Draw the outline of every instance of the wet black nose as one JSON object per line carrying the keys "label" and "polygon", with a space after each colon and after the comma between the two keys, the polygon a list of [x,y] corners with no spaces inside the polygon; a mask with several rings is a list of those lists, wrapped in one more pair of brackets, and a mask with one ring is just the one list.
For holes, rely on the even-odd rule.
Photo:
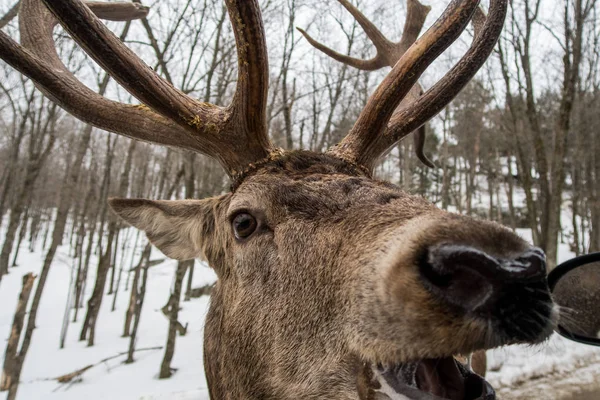
{"label": "wet black nose", "polygon": [[453,245],[440,245],[429,248],[418,266],[425,285],[431,292],[441,300],[465,311],[486,312],[494,308],[497,301],[507,287],[535,282],[544,281],[546,276],[546,266],[544,252],[537,248],[531,248],[519,256],[509,259],[502,259],[491,256],[482,251],[467,246]]}

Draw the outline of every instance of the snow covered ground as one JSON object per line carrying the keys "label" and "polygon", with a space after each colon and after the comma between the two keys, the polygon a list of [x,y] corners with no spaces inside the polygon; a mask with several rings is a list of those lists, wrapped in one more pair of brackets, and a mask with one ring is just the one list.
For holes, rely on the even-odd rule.
{"label": "snow covered ground", "polygon": [[[128,298],[124,291],[119,292],[116,311],[111,312],[112,296],[105,296],[98,321],[95,346],[89,347],[78,339],[85,309],[80,310],[78,323],[70,324],[65,349],[59,349],[60,330],[67,297],[72,264],[72,259],[66,254],[67,248],[62,246],[50,272],[38,314],[38,326],[34,333],[32,344],[25,362],[18,398],[22,400],[53,399],[93,400],[108,399],[208,399],[202,363],[202,346],[203,324],[208,304],[208,296],[182,303],[183,308],[180,314],[180,321],[189,323],[187,336],[177,338],[175,355],[171,366],[179,370],[169,379],[163,380],[157,378],[163,350],[136,353],[134,364],[123,364],[124,356],[93,368],[85,373],[81,382],[63,385],[48,379],[66,374],[121,352],[127,351],[130,339],[121,337]],[[167,261],[149,269],[148,285],[138,335],[137,348],[164,346],[166,341],[168,321],[160,310],[167,302],[175,270],[175,262]],[[12,268],[9,275],[4,277],[0,286],[0,353],[4,355],[5,339],[9,334],[23,275],[29,272],[37,273],[41,267],[42,251],[30,253],[23,244],[16,269]],[[201,286],[216,279],[212,270],[198,263],[194,275],[194,286]],[[92,270],[87,287],[86,299],[93,287],[94,278]],[[165,257],[157,251],[153,250],[152,259]],[[96,260],[92,260],[91,266],[95,266]],[[136,252],[141,253],[141,245]],[[125,278],[121,283],[124,289]],[[3,392],[0,399],[5,399]]]}
{"label": "snow covered ground", "polygon": [[565,339],[558,335],[553,335],[546,343],[534,346],[510,346],[488,352],[488,373],[487,378],[498,393],[498,397],[503,400],[517,399],[522,400],[533,399],[556,400],[569,398],[581,390],[600,390],[600,348],[593,347],[581,344]]}
{"label": "snow covered ground", "polygon": [[[157,377],[163,354],[162,350],[136,353],[134,364],[123,364],[123,356],[93,368],[85,373],[80,381],[62,385],[51,379],[127,350],[130,339],[121,337],[128,298],[124,291],[125,279],[121,282],[116,311],[111,312],[112,296],[105,296],[99,318],[95,346],[87,347],[85,342],[79,342],[78,337],[85,310],[80,310],[79,322],[70,325],[65,348],[59,350],[59,338],[73,261],[68,255],[66,247],[62,246],[51,269],[38,316],[38,324],[25,364],[18,396],[19,400],[99,400],[103,399],[152,400],[195,400],[208,398],[202,364],[202,347],[203,323],[208,304],[208,297],[182,303],[181,322],[189,324],[187,336],[177,338],[177,346],[172,366],[178,369],[173,377],[161,381]],[[574,343],[554,335],[547,343],[533,347],[513,346],[489,352],[489,380],[498,390],[501,399],[559,399],[582,388],[593,388],[600,375],[600,349]],[[175,271],[175,263],[170,260],[149,269],[148,286],[138,336],[137,348],[164,346],[168,322],[160,310],[167,302]],[[21,277],[26,273],[39,271],[43,254],[39,248],[31,254],[24,243],[21,250],[17,268],[13,268],[0,285],[0,354],[4,354],[5,340],[8,336],[21,283]],[[213,271],[198,262],[194,276],[194,287],[216,280]],[[560,252],[561,261],[572,256],[563,245]],[[91,270],[86,297],[92,289],[94,276]],[[164,257],[157,250],[153,250],[152,259]],[[522,236],[527,237],[527,231],[521,231]],[[141,250],[140,244],[136,258]]]}

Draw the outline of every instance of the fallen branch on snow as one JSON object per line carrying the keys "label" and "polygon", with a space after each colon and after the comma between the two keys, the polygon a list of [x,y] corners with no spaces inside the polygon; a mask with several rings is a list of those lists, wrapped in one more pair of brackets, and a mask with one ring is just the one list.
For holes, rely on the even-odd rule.
{"label": "fallen branch on snow", "polygon": [[[61,384],[65,384],[70,382],[79,377],[84,373],[93,367],[97,366],[114,359],[128,354],[128,351],[124,351],[112,356],[103,359],[93,364],[88,365],[82,368],[70,373],[53,378],[45,379],[46,380],[55,380]],[[136,352],[144,351],[161,350],[164,346],[158,346],[156,347],[152,347],[136,349]]]}

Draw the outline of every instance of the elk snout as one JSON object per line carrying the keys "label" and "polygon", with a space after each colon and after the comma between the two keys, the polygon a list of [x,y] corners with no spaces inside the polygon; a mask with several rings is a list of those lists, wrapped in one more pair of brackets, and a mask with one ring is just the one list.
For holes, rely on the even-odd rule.
{"label": "elk snout", "polygon": [[519,255],[510,259],[497,258],[477,249],[466,246],[450,244],[444,244],[431,247],[426,251],[419,264],[420,274],[427,289],[436,297],[443,302],[464,312],[484,316],[488,316],[502,307],[507,294],[517,287],[522,287],[532,284],[545,284],[546,270],[545,255],[540,249],[532,248]]}

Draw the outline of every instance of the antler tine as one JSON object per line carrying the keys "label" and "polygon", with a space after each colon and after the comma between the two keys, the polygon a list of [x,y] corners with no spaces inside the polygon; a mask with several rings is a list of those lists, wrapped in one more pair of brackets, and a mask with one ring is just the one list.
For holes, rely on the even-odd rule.
{"label": "antler tine", "polygon": [[[263,24],[257,0],[227,0],[226,3],[230,19],[233,27],[238,51],[238,84],[232,105],[234,117],[240,119],[242,123],[236,127],[237,132],[242,128],[246,138],[241,147],[251,147],[253,154],[260,156],[254,160],[265,158],[273,149],[273,145],[269,142],[268,133],[266,111],[268,92],[268,56]],[[246,149],[240,148],[240,141],[233,144],[240,153]]]}
{"label": "antler tine", "polygon": [[420,128],[413,132],[413,136],[414,150],[417,157],[423,164],[430,168],[435,168],[436,166],[427,156],[424,152],[425,148],[426,132],[425,126],[423,124]]}
{"label": "antler tine", "polygon": [[377,156],[376,153],[382,154],[404,136],[425,123],[437,114],[461,91],[477,72],[488,58],[496,44],[502,30],[505,18],[508,0],[491,0],[489,13],[487,17],[479,8],[475,15],[475,38],[470,48],[455,66],[439,81],[415,102],[395,115],[379,143],[371,150],[372,154],[366,158]]}
{"label": "antler tine", "polygon": [[86,1],[85,3],[94,13],[97,17],[103,20],[122,22],[126,22],[143,18],[147,16],[149,12],[149,7],[144,6],[139,3],[113,3],[90,1]]}
{"label": "antler tine", "polygon": [[[120,133],[129,137],[161,144],[168,144],[172,141],[171,134],[180,129],[175,123],[143,107],[134,107],[109,100],[99,95],[82,84],[67,69],[57,55],[52,36],[52,31],[57,21],[38,0],[22,0],[19,16],[20,20],[22,47],[3,32],[0,32],[0,57],[14,68],[32,79],[41,91],[66,110],[80,119],[99,128]],[[120,15],[120,20],[125,20],[139,18],[147,13],[148,8],[141,8],[130,3],[111,3],[111,15]],[[193,142],[182,135],[181,147],[192,146]],[[99,5],[91,5],[102,17],[105,10]]]}
{"label": "antler tine", "polygon": [[388,65],[384,59],[379,52],[374,58],[367,60],[360,59],[348,56],[340,53],[320,43],[310,36],[307,32],[300,28],[296,28],[307,40],[311,45],[335,60],[355,68],[366,71],[372,71],[380,69]]}
{"label": "antler tine", "polygon": [[349,12],[360,25],[379,53],[383,55],[390,52],[394,45],[395,44],[389,41],[369,19],[353,5],[348,0],[338,0]]}
{"label": "antler tine", "polygon": [[[424,150],[426,135],[425,124],[412,133],[415,152],[418,159],[425,165],[431,168],[435,168],[435,164],[425,155]],[[474,36],[476,37],[480,34],[485,22],[485,14],[479,6],[475,12],[471,21],[474,29]],[[422,89],[418,83],[400,104],[397,111],[406,107],[418,99],[423,93]],[[410,14],[412,9],[409,8],[407,19],[407,25],[405,25],[405,31],[403,34],[401,43],[399,47],[404,47],[404,53],[416,39],[417,37],[413,36],[406,32],[406,26],[408,26],[409,21],[412,21]],[[406,38],[406,44],[402,45],[402,41]],[[408,2],[416,2],[416,0],[408,0]],[[418,92],[414,89],[418,87]],[[396,117],[392,116],[392,120]]]}
{"label": "antler tine", "polygon": [[386,38],[372,22],[359,10],[347,0],[338,0],[350,13],[361,26],[377,50],[377,54],[374,58],[367,60],[357,59],[337,52],[312,38],[308,33],[298,27],[297,29],[301,32],[311,45],[332,58],[338,61],[361,70],[370,71],[376,70],[388,66],[393,67],[408,48],[416,40],[422,29],[426,18],[431,8],[422,4],[417,0],[407,0],[407,17],[400,43],[394,43]]}
{"label": "antler tine", "polygon": [[[410,47],[379,86],[369,100],[349,134],[336,146],[329,151],[333,155],[359,164],[371,170],[376,159],[391,146],[380,147],[381,137],[397,106],[408,93],[421,75],[432,62],[460,36],[477,8],[479,0],[453,0],[440,17],[428,31]],[[424,122],[415,126],[406,132],[413,131],[421,126]],[[417,100],[406,109],[413,109],[412,105],[417,104],[421,100]]]}
{"label": "antler tine", "polygon": [[[120,17],[111,8],[117,3],[91,3],[87,6],[76,0],[43,0],[47,7],[84,50],[123,87],[145,105],[133,107],[107,100],[87,89],[71,75],[57,57],[52,38],[52,29],[55,23],[39,0],[23,0],[26,13],[33,22],[40,20],[39,16],[44,15],[45,25],[41,30],[26,22],[22,24],[30,54],[24,49],[17,49],[8,37],[1,37],[0,57],[14,59],[13,66],[33,78],[48,95],[79,118],[98,127],[129,137],[204,153],[219,160],[230,176],[234,176],[253,162],[266,158],[273,149],[267,135],[265,110],[268,80],[266,48],[259,7],[256,1],[227,0],[227,5],[234,27],[240,61],[239,82],[233,103],[228,107],[220,107],[190,98],[159,76],[118,39],[93,13],[90,6],[97,11],[102,4],[104,15],[112,19]],[[20,67],[17,54],[29,63],[48,66],[46,55],[50,53],[51,65],[55,70],[46,72],[34,65]],[[99,110],[96,104],[91,106],[90,101],[98,101],[106,110]],[[132,118],[137,119],[138,125],[134,127]],[[59,77],[65,72],[66,82]]]}
{"label": "antler tine", "polygon": [[[425,155],[424,150],[426,135],[425,124],[412,133],[413,137],[414,147],[417,158],[425,165],[431,168],[435,168],[435,164]],[[482,30],[486,17],[482,9],[478,7],[473,16],[472,21],[471,20],[474,30],[474,36],[475,38],[479,36]],[[406,107],[410,104],[418,99],[423,93],[419,83],[415,87],[418,87],[420,90],[418,94],[414,95],[409,94],[401,103],[398,110]],[[408,16],[406,20],[411,20]],[[416,0],[407,0],[411,2]],[[392,116],[392,120],[394,120],[394,116]],[[411,92],[414,92],[414,88]],[[412,41],[416,40],[416,38]]]}
{"label": "antler tine", "polygon": [[398,61],[399,59],[417,39],[424,25],[426,18],[431,10],[431,6],[426,6],[422,4],[417,0],[407,0],[407,13],[406,20],[400,42],[396,45],[398,57],[394,63]]}
{"label": "antler tine", "polygon": [[486,21],[486,16],[485,12],[480,8],[482,7],[478,7],[474,15],[473,16],[472,23],[474,30],[474,39],[475,39],[480,36]]}

